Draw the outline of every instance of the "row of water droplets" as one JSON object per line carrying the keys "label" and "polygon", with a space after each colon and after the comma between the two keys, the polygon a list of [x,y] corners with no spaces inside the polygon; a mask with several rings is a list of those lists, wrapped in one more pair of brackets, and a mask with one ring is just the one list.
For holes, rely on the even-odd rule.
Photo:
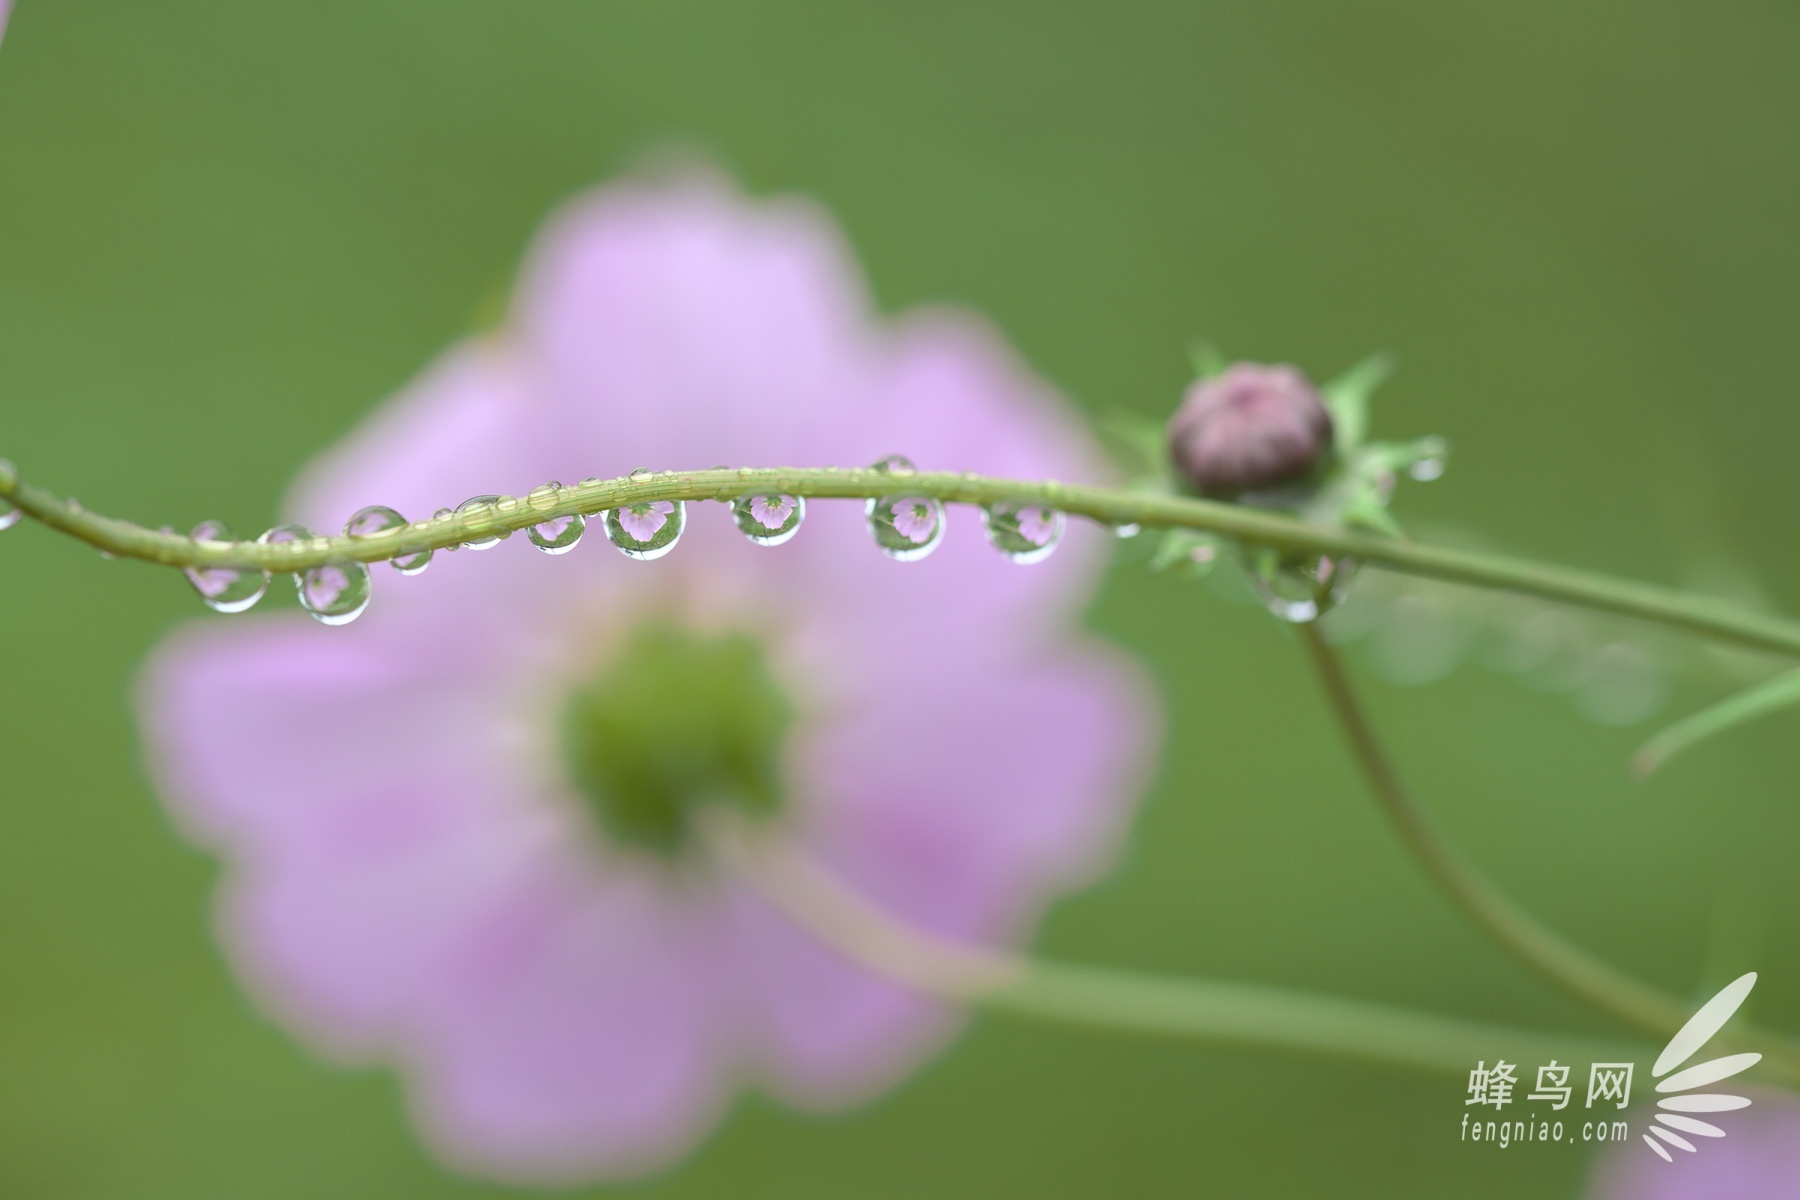
{"label": "row of water droplets", "polygon": [[[686,527],[686,501],[656,499],[589,514],[554,515],[525,528],[528,542],[551,556],[567,553],[581,541],[591,515],[601,520],[608,540],[627,557],[649,562],[671,552]],[[903,563],[923,559],[941,544],[946,526],[946,510],[939,500],[925,496],[898,494],[867,500],[864,514],[875,545],[887,556]],[[1024,564],[1041,562],[1057,548],[1067,521],[1061,511],[1026,503],[998,502],[982,509],[988,541],[1010,560]],[[366,611],[373,587],[368,564],[345,559],[311,568],[295,576],[299,599],[306,611],[325,625],[345,625]],[[782,545],[796,535],[807,511],[803,496],[764,491],[746,494],[730,501],[734,522],[750,542],[766,546]],[[272,579],[269,572],[221,567],[194,567],[184,571],[204,602],[217,612],[236,613],[250,609],[265,595]],[[433,521],[488,511],[509,515],[520,507],[544,511],[557,506],[565,485],[551,480],[523,497],[479,495],[434,513]],[[374,504],[357,511],[343,527],[346,538],[368,537],[408,526],[406,518],[393,508]],[[257,539],[264,544],[323,540],[302,525],[282,523]],[[417,575],[429,565],[434,551],[424,547],[404,550],[390,561],[401,574]],[[202,522],[190,534],[196,542],[218,544],[233,541],[229,527],[217,520]],[[917,473],[911,461],[895,454],[873,465],[899,481]],[[469,539],[450,549],[489,549],[512,533],[503,530]],[[654,472],[640,467],[628,475],[639,484],[654,479]],[[411,525],[424,541],[432,532],[431,521]],[[0,510],[0,529],[18,517],[13,509],[10,518]],[[582,487],[602,482],[589,477]],[[1135,527],[1118,531],[1128,537]]]}

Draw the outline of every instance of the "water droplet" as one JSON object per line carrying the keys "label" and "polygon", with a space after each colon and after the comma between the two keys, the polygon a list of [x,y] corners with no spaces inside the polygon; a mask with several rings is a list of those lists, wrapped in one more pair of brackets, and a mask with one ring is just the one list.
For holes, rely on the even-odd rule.
{"label": "water droplet", "polygon": [[1421,459],[1413,463],[1408,469],[1409,476],[1416,481],[1425,482],[1436,480],[1443,475],[1445,468],[1445,461],[1440,457],[1433,456]]}
{"label": "water droplet", "polygon": [[[345,525],[343,532],[346,537],[366,537],[406,525],[406,519],[392,507],[372,505],[358,510]],[[415,575],[426,569],[432,559],[432,551],[427,548],[397,555],[390,561],[394,569],[404,575]]]}
{"label": "water droplet", "polygon": [[262,544],[283,544],[292,542],[313,540],[316,536],[308,527],[295,523],[283,523],[269,529],[256,540]]}
{"label": "water droplet", "polygon": [[[472,497],[464,501],[456,510],[456,516],[482,511],[493,511],[502,497],[490,494]],[[490,535],[480,536],[463,542],[462,547],[470,549],[483,549],[490,548],[509,535],[511,531],[499,531]]]}
{"label": "water droplet", "polygon": [[[9,501],[0,498],[0,530],[5,530],[17,524],[23,516],[22,511]],[[10,460],[0,459],[0,474],[10,484],[17,484],[18,472],[16,467]]]}
{"label": "water droplet", "polygon": [[1055,550],[1063,535],[1066,519],[1062,512],[1042,506],[1009,502],[998,502],[983,509],[983,520],[990,543],[1014,563],[1031,564],[1044,560]]}
{"label": "water droplet", "polygon": [[352,561],[325,564],[307,571],[301,577],[297,586],[302,607],[320,623],[330,626],[344,625],[356,619],[367,608],[371,595],[371,579],[367,564]]}
{"label": "water droplet", "polygon": [[805,514],[805,498],[783,493],[760,493],[739,498],[733,502],[733,514],[739,528],[749,540],[759,545],[774,546],[785,543],[797,533]]}
{"label": "water droplet", "polygon": [[1245,572],[1253,589],[1271,613],[1290,623],[1307,623],[1313,621],[1344,597],[1355,571],[1355,560],[1320,556],[1304,562],[1283,562],[1268,555]]}
{"label": "water droplet", "polygon": [[[581,539],[585,528],[585,518],[576,513],[552,518],[532,526],[527,531],[527,538],[534,547],[548,554],[559,555],[573,549]],[[552,481],[534,490],[527,501],[535,508],[546,508],[553,505],[562,488],[560,482]],[[540,503],[540,494],[548,498]]]}
{"label": "water droplet", "polygon": [[[266,592],[270,577],[265,572],[218,567],[191,567],[183,571],[209,609],[226,614],[244,612],[255,605]],[[196,542],[227,543],[234,540],[228,527],[222,521],[205,521],[194,527],[190,535]]]}
{"label": "water droplet", "polygon": [[648,468],[641,467],[633,469],[628,476],[630,482],[641,483],[649,481],[654,478],[654,472]]}
{"label": "water droplet", "polygon": [[940,502],[932,498],[913,496],[898,496],[868,500],[865,509],[868,526],[878,548],[889,557],[901,562],[917,561],[930,554],[942,541],[946,524],[945,510]]}
{"label": "water droplet", "polygon": [[1121,539],[1128,539],[1136,537],[1142,532],[1142,526],[1137,522],[1122,522],[1111,525],[1111,529],[1115,536]]}
{"label": "water droplet", "polygon": [[610,541],[629,557],[646,561],[657,559],[669,552],[680,538],[685,524],[685,502],[661,500],[641,503],[607,511],[604,517],[606,532]]}
{"label": "water droplet", "polygon": [[531,490],[526,497],[526,504],[534,509],[544,510],[555,506],[562,490],[562,486],[559,481],[550,481]]}
{"label": "water droplet", "polygon": [[896,454],[884,457],[873,464],[873,469],[895,476],[905,477],[915,474],[917,469],[914,463],[905,456]]}

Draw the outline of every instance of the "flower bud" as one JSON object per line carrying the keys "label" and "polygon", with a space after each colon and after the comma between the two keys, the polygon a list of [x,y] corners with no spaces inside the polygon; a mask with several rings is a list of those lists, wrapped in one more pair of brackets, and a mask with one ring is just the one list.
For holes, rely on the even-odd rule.
{"label": "flower bud", "polygon": [[1171,458],[1180,478],[1202,494],[1220,497],[1269,488],[1306,478],[1333,442],[1332,420],[1319,394],[1300,370],[1290,366],[1236,363],[1218,375],[1193,383],[1167,427]]}

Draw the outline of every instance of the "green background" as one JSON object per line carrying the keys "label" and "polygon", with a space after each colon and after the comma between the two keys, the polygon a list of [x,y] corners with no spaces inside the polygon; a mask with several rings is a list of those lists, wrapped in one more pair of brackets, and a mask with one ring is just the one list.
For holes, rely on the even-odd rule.
{"label": "green background", "polygon": [[[1402,493],[1403,517],[1458,523],[1514,550],[1655,579],[1749,578],[1777,605],[1800,607],[1792,461],[1800,436],[1791,333],[1800,311],[1800,8],[1766,3],[1043,3],[462,3],[20,2],[0,53],[0,450],[45,484],[151,525],[217,516],[260,529],[295,470],[494,306],[528,237],[552,205],[671,139],[704,148],[756,189],[807,191],[842,219],[888,309],[948,299],[991,313],[1033,363],[1091,410],[1168,411],[1184,382],[1190,337],[1328,373],[1379,347],[1404,363],[1376,407],[1378,434],[1446,433],[1458,449],[1445,481]],[[213,863],[177,841],[139,771],[129,689],[144,652],[199,607],[178,575],[114,562],[28,525],[0,540],[0,1195],[11,1197],[446,1197],[502,1194],[440,1172],[410,1137],[389,1075],[322,1066],[248,1008],[207,935]],[[839,1119],[802,1118],[753,1102],[670,1176],[619,1190],[638,1196],[1576,1195],[1590,1164],[1579,1148],[1459,1145],[1463,1083],[1257,1052],[1064,1033],[994,1017],[888,1098]],[[1450,912],[1397,850],[1349,768],[1288,633],[1260,613],[1121,561],[1090,619],[1157,672],[1171,728],[1163,769],[1120,873],[1057,909],[1042,940],[1061,956],[1315,987],[1474,1016],[1595,1032],[1610,1028],[1526,977]],[[1644,732],[1588,725],[1563,700],[1469,668],[1426,688],[1367,681],[1373,707],[1417,789],[1481,863],[1554,924],[1622,965],[1683,994],[1753,966],[1761,1019],[1800,1025],[1792,718],[1745,730],[1637,786],[1621,764]],[[1721,680],[1682,673],[1670,713],[1717,694]]]}

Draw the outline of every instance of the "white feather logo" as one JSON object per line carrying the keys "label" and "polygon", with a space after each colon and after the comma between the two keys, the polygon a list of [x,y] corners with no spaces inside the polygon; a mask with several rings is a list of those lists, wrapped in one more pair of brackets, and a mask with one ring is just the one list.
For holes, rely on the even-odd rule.
{"label": "white feather logo", "polygon": [[1741,976],[1708,1001],[1675,1035],[1652,1066],[1652,1077],[1660,1080],[1655,1091],[1668,1096],[1658,1101],[1658,1111],[1643,1139],[1664,1160],[1674,1162],[1664,1143],[1691,1153],[1698,1149],[1684,1134],[1713,1138],[1725,1137],[1725,1130],[1688,1114],[1725,1112],[1750,1106],[1750,1098],[1722,1093],[1683,1094],[1734,1076],[1761,1061],[1760,1053],[1739,1053],[1704,1061],[1662,1079],[1664,1075],[1680,1067],[1729,1021],[1745,1001],[1758,976],[1753,972]]}

